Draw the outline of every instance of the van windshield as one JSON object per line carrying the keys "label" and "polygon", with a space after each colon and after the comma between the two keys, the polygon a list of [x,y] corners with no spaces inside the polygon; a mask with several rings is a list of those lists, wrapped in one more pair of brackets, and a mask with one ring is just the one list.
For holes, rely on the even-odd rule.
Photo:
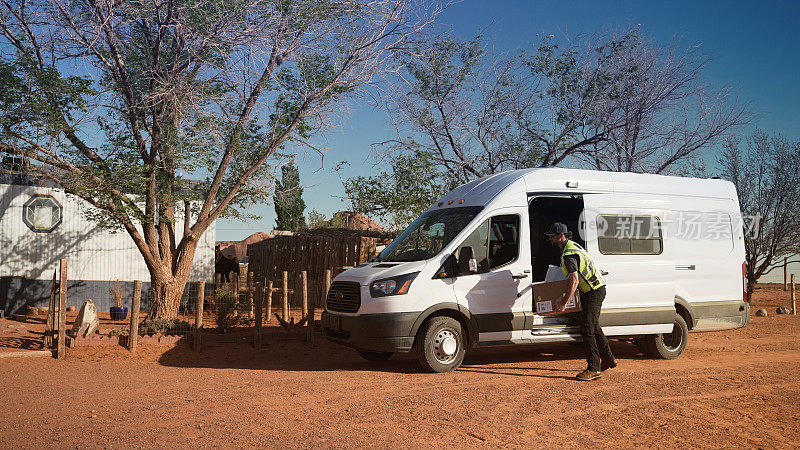
{"label": "van windshield", "polygon": [[476,216],[482,209],[482,207],[458,207],[439,210],[429,211],[418,218],[397,238],[390,243],[380,254],[377,259],[379,261],[396,262],[419,261],[431,258],[436,255],[460,233]]}

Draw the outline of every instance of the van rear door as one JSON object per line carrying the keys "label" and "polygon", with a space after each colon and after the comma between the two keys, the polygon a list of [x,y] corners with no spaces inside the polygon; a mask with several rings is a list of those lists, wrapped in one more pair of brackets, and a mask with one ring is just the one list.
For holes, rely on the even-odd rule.
{"label": "van rear door", "polygon": [[[658,208],[659,204],[652,197],[627,194],[584,194],[584,211],[580,228],[586,243],[586,248],[599,268],[604,273],[607,286],[607,295],[602,307],[601,324],[608,335],[646,334],[671,331],[675,309],[675,264],[666,230],[667,210]],[[664,324],[665,326],[653,328],[652,324]]]}

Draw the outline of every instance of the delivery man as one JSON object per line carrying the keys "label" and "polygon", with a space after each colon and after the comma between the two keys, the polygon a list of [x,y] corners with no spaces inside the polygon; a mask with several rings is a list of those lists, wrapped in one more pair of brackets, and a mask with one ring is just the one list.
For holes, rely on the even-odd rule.
{"label": "delivery man", "polygon": [[589,381],[599,379],[602,375],[601,371],[617,366],[608,341],[599,324],[599,317],[602,303],[606,294],[605,282],[600,271],[593,262],[586,251],[578,244],[570,240],[572,234],[563,223],[554,223],[546,233],[551,243],[561,249],[560,265],[562,270],[570,281],[566,297],[560,305],[554,305],[555,311],[563,311],[566,303],[574,294],[577,288],[581,290],[580,299],[581,306],[580,317],[580,330],[587,353],[587,369],[577,374],[576,379],[583,381]]}

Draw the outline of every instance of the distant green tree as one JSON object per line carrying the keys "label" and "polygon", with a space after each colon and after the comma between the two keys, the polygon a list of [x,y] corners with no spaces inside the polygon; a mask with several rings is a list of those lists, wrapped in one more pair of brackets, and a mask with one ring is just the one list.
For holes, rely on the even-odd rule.
{"label": "distant green tree", "polygon": [[332,217],[327,223],[327,227],[332,228],[347,228],[347,222],[345,216],[342,212],[336,212]]}
{"label": "distant green tree", "polygon": [[307,220],[308,228],[311,229],[315,229],[324,228],[328,226],[327,220],[326,220],[324,215],[315,209],[313,207],[308,214]]}
{"label": "distant green tree", "polygon": [[274,203],[276,215],[276,229],[283,230],[297,231],[306,227],[306,223],[304,213],[305,207],[305,203],[302,197],[303,189],[300,185],[300,181],[299,170],[292,161],[281,167],[282,172],[282,176],[281,180],[276,182],[276,190],[274,196]]}
{"label": "distant green tree", "polygon": [[391,161],[391,172],[381,172],[374,176],[358,176],[344,180],[345,196],[351,202],[353,211],[377,218],[388,224],[388,228],[394,231],[403,229],[437,199],[454,186],[454,180],[439,172],[431,162],[432,156],[424,151],[418,151],[411,155],[400,155]]}

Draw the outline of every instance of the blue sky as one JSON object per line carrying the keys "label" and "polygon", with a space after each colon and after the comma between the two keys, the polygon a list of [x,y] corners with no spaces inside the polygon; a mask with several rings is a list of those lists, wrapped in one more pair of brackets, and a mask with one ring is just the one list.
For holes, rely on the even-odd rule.
{"label": "blue sky", "polygon": [[[800,29],[800,1],[749,1],[614,1],[504,1],[467,0],[452,6],[439,21],[459,37],[468,38],[483,30],[497,51],[512,52],[536,41],[536,33],[554,34],[558,36],[597,32],[605,29],[641,25],[643,31],[658,43],[668,44],[676,34],[684,44],[700,44],[704,52],[716,58],[705,71],[706,81],[714,86],[733,85],[742,100],[749,102],[757,117],[747,133],[757,126],[768,132],[779,132],[792,139],[800,139]],[[348,206],[338,198],[344,193],[338,176],[330,170],[336,162],[347,160],[351,165],[341,173],[344,177],[376,172],[370,158],[371,144],[394,136],[392,125],[385,112],[368,106],[353,105],[338,127],[315,141],[326,150],[324,167],[317,153],[301,153],[298,158],[307,212],[314,208],[327,216]],[[240,240],[255,232],[272,230],[276,221],[272,205],[257,205],[253,208],[264,217],[259,221],[220,220],[217,224],[217,240]],[[708,162],[713,163],[715,149],[708,149]]]}

